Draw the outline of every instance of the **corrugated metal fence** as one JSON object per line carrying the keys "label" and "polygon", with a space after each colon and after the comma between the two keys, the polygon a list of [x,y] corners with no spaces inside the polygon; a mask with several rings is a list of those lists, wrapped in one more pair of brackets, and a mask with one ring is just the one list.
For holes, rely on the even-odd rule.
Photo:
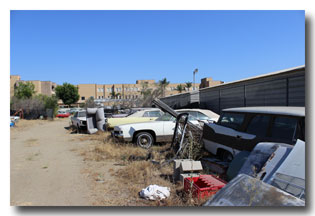
{"label": "corrugated metal fence", "polygon": [[[217,113],[220,113],[222,109],[235,107],[254,106],[305,106],[305,66],[301,66],[299,67],[293,68],[260,76],[255,77],[203,89],[198,92],[180,94],[163,98],[161,100],[174,108],[189,107],[193,100],[195,104],[198,97],[199,103],[199,107],[205,109],[209,109]],[[199,97],[195,96],[199,93]]]}

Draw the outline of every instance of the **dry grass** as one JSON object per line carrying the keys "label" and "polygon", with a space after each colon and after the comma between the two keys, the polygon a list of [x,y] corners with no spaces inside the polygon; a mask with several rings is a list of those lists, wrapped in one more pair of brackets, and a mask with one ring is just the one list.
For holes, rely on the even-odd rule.
{"label": "dry grass", "polygon": [[147,150],[136,147],[131,144],[126,144],[114,142],[114,140],[109,137],[109,133],[98,133],[78,138],[82,141],[89,139],[94,141],[94,144],[91,145],[88,150],[83,150],[81,153],[85,160],[101,161],[108,160],[113,160],[117,161],[128,162],[129,156],[140,157],[147,157],[148,153]]}
{"label": "dry grass", "polygon": [[[188,198],[190,196],[185,194],[181,183],[173,183],[172,175],[173,173],[173,164],[168,164],[164,166],[152,163],[151,159],[155,161],[162,162],[169,156],[169,151],[166,151],[171,145],[155,146],[149,150],[143,149],[130,143],[118,143],[113,140],[108,132],[105,133],[99,133],[91,135],[84,135],[78,139],[82,141],[91,140],[94,142],[80,153],[84,158],[84,160],[90,163],[101,162],[106,163],[113,160],[121,166],[119,168],[115,167],[106,170],[114,177],[114,180],[107,180],[103,183],[103,178],[101,174],[94,169],[94,173],[90,174],[96,185],[95,186],[99,191],[103,191],[104,194],[116,194],[116,197],[108,196],[104,196],[93,204],[95,205],[144,206],[199,206],[204,202]],[[140,198],[139,193],[141,190],[152,184],[155,184],[160,186],[169,187],[171,192],[171,196],[165,200],[159,201],[150,201]]]}

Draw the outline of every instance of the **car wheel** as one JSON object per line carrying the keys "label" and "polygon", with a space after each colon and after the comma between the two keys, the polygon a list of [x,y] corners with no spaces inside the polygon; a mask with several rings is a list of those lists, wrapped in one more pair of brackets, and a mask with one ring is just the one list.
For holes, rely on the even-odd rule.
{"label": "car wheel", "polygon": [[137,134],[136,139],[136,144],[141,147],[144,148],[148,149],[149,148],[153,145],[154,139],[152,135],[150,133],[146,132],[139,132],[141,133]]}
{"label": "car wheel", "polygon": [[226,151],[223,151],[221,155],[221,159],[226,162],[231,162],[233,160],[233,156],[230,152]]}

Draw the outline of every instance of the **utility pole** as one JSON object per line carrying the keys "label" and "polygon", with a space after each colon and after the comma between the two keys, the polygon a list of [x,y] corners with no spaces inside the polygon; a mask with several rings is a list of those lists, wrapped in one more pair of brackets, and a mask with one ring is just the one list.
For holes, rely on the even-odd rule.
{"label": "utility pole", "polygon": [[197,67],[193,72],[193,82],[194,88],[193,86],[194,91],[196,89],[195,86],[195,75],[198,71]]}

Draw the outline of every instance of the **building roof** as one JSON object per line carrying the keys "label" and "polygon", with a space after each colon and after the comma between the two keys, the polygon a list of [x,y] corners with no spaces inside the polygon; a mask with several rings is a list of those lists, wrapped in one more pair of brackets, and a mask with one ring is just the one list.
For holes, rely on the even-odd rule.
{"label": "building roof", "polygon": [[225,109],[222,111],[227,112],[235,112],[254,113],[275,114],[281,115],[298,116],[305,117],[305,107],[301,107],[283,106],[265,106],[263,107],[247,107],[231,108]]}

